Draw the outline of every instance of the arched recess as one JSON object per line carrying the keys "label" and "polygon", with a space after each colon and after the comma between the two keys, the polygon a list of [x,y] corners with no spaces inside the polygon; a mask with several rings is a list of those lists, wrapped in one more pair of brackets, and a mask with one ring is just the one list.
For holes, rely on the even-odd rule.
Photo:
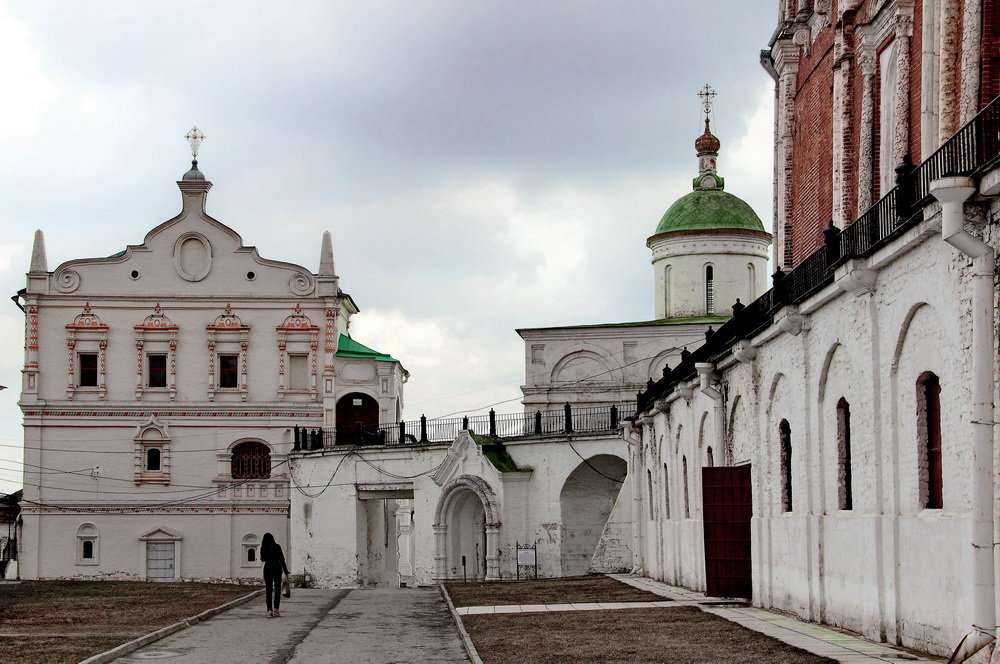
{"label": "arched recess", "polygon": [[561,547],[561,571],[564,576],[585,574],[589,569],[602,534],[614,507],[627,473],[627,465],[625,460],[615,455],[601,454],[580,462],[566,479],[560,493],[560,504],[562,528]]}
{"label": "arched recess", "polygon": [[656,355],[650,363],[648,371],[648,376],[656,380],[662,377],[664,366],[667,365],[674,367],[679,363],[681,354],[681,348],[672,348],[663,351]]}
{"label": "arched recess", "polygon": [[[462,475],[452,481],[443,489],[436,506],[434,523],[436,579],[462,579],[464,571],[465,578],[488,581],[499,580],[499,507],[496,494],[488,482],[479,476]],[[466,563],[463,568],[462,561],[464,556]]]}
{"label": "arched recess", "polygon": [[580,350],[568,354],[559,360],[554,367],[551,376],[552,383],[598,382],[619,381],[623,380],[621,368],[617,366],[617,362],[609,355],[604,355],[588,350]]}
{"label": "arched recess", "polygon": [[843,345],[838,342],[834,342],[826,352],[820,373],[818,391],[818,403],[822,404],[826,395],[826,388],[829,378],[831,369],[837,352]]}
{"label": "arched recess", "polygon": [[357,445],[367,442],[377,434],[379,422],[379,404],[375,398],[362,392],[352,392],[339,397],[336,406],[336,443]]}

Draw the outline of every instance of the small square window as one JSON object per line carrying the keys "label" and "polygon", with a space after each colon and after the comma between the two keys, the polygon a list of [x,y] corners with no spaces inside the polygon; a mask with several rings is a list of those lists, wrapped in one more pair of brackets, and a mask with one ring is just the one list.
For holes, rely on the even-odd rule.
{"label": "small square window", "polygon": [[238,372],[239,356],[235,354],[219,354],[219,373],[218,377],[219,383],[219,388],[234,388],[238,387]]}
{"label": "small square window", "polygon": [[148,378],[148,387],[155,388],[167,387],[167,354],[147,354]]}
{"label": "small square window", "polygon": [[96,353],[79,353],[79,360],[80,369],[79,374],[79,386],[84,387],[96,387],[98,384],[98,357]]}

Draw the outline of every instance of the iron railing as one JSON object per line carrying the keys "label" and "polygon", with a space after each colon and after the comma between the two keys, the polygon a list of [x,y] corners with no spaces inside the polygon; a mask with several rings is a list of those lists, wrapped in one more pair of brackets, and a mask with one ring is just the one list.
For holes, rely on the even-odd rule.
{"label": "iron railing", "polygon": [[835,268],[852,258],[869,255],[923,219],[923,209],[931,202],[930,185],[936,179],[948,176],[976,176],[1000,162],[1000,97],[997,97],[916,168],[907,160],[896,169],[897,185],[855,221],[842,230],[831,225],[824,234],[824,244],[787,273],[778,270],[773,277],[773,287],[751,304],[734,306],[734,316],[708,337],[702,346],[683,356],[679,364],[637,395],[636,413],[641,413],[650,408],[656,400],[670,393],[680,383],[696,376],[695,363],[716,362],[730,354],[737,341],[752,337],[772,324],[776,312],[783,306],[801,302],[832,282]]}
{"label": "iron railing", "polygon": [[561,436],[583,433],[616,432],[622,420],[635,415],[635,405],[631,403],[618,405],[586,407],[574,406],[567,403],[561,409],[526,413],[497,413],[491,410],[488,414],[461,418],[431,419],[422,416],[419,420],[403,421],[368,427],[358,424],[338,430],[334,427],[294,427],[293,447],[294,451],[310,451],[341,445],[416,445],[449,442],[455,439],[463,429],[495,439],[511,439],[532,437]]}

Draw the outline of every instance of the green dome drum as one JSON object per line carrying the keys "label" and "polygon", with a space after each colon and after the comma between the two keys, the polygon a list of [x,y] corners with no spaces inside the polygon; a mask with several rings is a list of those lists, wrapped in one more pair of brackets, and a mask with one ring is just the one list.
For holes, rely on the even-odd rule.
{"label": "green dome drum", "polygon": [[743,229],[766,232],[763,224],[758,216],[748,204],[739,198],[720,189],[698,189],[677,200],[665,213],[658,224],[655,234],[677,231],[698,230]]}

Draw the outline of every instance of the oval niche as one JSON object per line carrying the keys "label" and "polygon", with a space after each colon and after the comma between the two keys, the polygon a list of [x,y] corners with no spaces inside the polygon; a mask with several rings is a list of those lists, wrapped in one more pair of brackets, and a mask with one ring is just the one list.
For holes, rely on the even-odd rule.
{"label": "oval niche", "polygon": [[187,234],[178,238],[175,244],[173,257],[175,269],[179,276],[188,281],[200,281],[208,275],[212,264],[212,253],[210,243],[203,237],[197,234]]}

